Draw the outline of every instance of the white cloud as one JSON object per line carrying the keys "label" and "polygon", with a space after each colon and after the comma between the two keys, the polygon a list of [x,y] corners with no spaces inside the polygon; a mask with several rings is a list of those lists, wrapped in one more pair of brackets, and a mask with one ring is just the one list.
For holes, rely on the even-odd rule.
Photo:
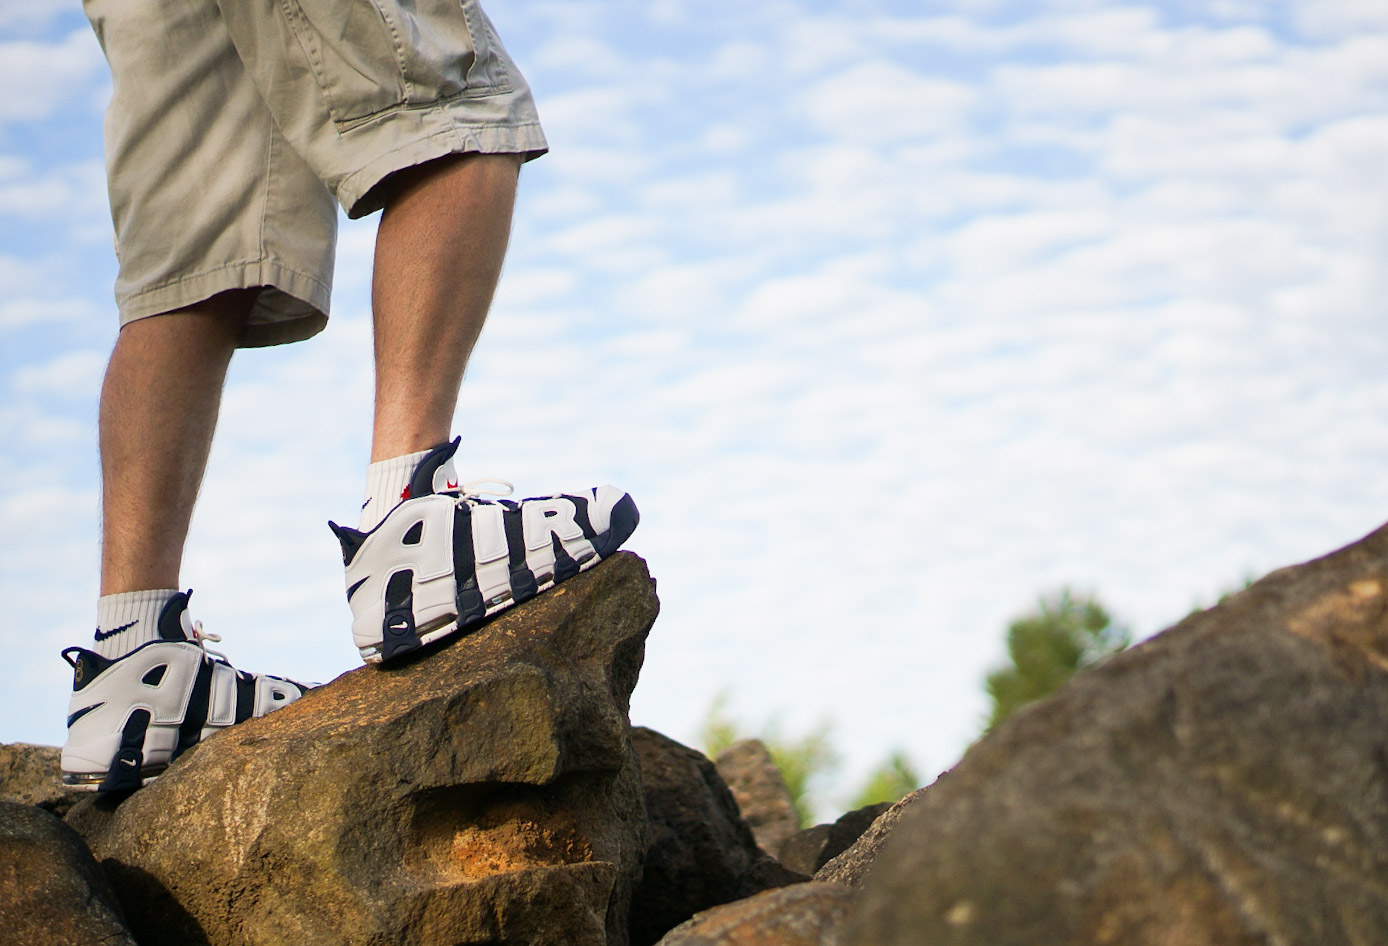
{"label": "white cloud", "polygon": [[[44,324],[76,323],[93,321],[105,315],[94,301],[88,298],[69,298],[49,299],[19,297],[0,302],[0,332]],[[0,284],[13,285],[5,277],[5,260],[0,257]]]}
{"label": "white cloud", "polygon": [[104,68],[102,53],[90,29],[81,29],[72,32],[59,41],[19,40],[0,41],[0,89],[25,90],[23,94],[9,94],[0,100],[0,122],[42,119],[53,115],[63,104],[74,100]]}
{"label": "white cloud", "polygon": [[914,141],[958,132],[979,99],[979,92],[964,83],[930,78],[889,62],[865,62],[842,70],[812,87],[804,98],[814,123],[834,136],[855,141],[863,146],[878,148],[902,141]]}
{"label": "white cloud", "polygon": [[0,215],[17,217],[26,221],[51,221],[55,218],[78,218],[85,221],[100,217],[108,209],[103,163],[98,160],[88,160],[37,169],[30,161],[16,156],[0,155]]}
{"label": "white cloud", "polygon": [[61,17],[68,15],[72,12],[61,4],[55,4],[47,0],[0,0],[0,30],[18,30],[35,31],[45,28]]}
{"label": "white cloud", "polygon": [[15,371],[11,379],[11,388],[17,393],[30,396],[37,395],[46,400],[80,399],[88,404],[97,396],[108,355],[107,351],[71,351],[42,364],[26,365]]}
{"label": "white cloud", "polygon": [[1374,0],[1325,0],[1309,6],[1287,0],[1282,4],[1298,28],[1311,37],[1337,37],[1354,34],[1361,31],[1380,31],[1388,29],[1388,9]]}

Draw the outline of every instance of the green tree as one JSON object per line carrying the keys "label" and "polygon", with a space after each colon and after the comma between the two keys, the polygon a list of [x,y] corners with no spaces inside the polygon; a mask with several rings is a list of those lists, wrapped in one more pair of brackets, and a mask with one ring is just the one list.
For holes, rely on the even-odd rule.
{"label": "green tree", "polygon": [[884,802],[895,802],[921,786],[920,778],[904,752],[896,751],[875,770],[871,773],[850,804],[850,810]]}
{"label": "green tree", "polygon": [[1215,606],[1222,604],[1228,599],[1252,586],[1256,580],[1256,576],[1250,574],[1245,576],[1240,586],[1227,589],[1217,595],[1213,605],[1206,605],[1201,598],[1197,598],[1191,610],[1186,616],[1189,617]]}
{"label": "green tree", "polygon": [[705,754],[710,758],[714,758],[730,746],[744,737],[739,732],[739,726],[728,713],[729,694],[726,690],[716,696],[705,715],[700,734],[700,740]]}
{"label": "green tree", "polygon": [[[729,697],[725,691],[714,699],[701,726],[700,741],[706,754],[713,758],[737,741],[746,738],[758,738],[765,744],[787,787],[796,812],[799,827],[804,828],[816,823],[816,800],[827,793],[825,784],[840,766],[840,757],[831,740],[832,725],[825,720],[807,734],[796,737],[786,735],[779,716],[762,726],[759,733],[752,735],[747,728],[733,719],[728,710]],[[883,801],[895,801],[919,786],[920,780],[905,754],[898,751],[891,755],[872,771],[863,786],[853,796],[852,809]]]}
{"label": "green tree", "polygon": [[801,828],[814,824],[814,796],[817,785],[833,773],[840,763],[830,739],[831,725],[824,721],[807,734],[797,737],[786,736],[779,718],[774,718],[754,736],[732,719],[727,710],[728,696],[726,692],[716,697],[707,714],[701,730],[701,742],[707,755],[712,758],[734,743],[745,738],[758,738],[765,744],[787,787]]}
{"label": "green tree", "polygon": [[830,741],[830,723],[822,723],[811,732],[799,738],[787,738],[782,735],[777,723],[773,722],[763,739],[785,782],[796,812],[798,827],[803,829],[816,823],[813,796],[815,783],[830,775],[839,766],[839,758]]}
{"label": "green tree", "polygon": [[1127,629],[1114,623],[1106,609],[1093,597],[1075,594],[1066,588],[1039,598],[1037,609],[1018,618],[1009,625],[1006,639],[1011,664],[987,674],[986,689],[994,705],[986,729],[991,730],[1022,707],[1050,695],[1077,672],[1128,646],[1130,637]]}

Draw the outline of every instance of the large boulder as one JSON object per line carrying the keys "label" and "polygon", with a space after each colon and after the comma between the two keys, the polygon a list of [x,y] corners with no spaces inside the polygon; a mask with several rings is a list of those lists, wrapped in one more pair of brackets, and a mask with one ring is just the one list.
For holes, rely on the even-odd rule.
{"label": "large boulder", "polygon": [[850,914],[852,907],[852,890],[841,885],[815,882],[767,891],[749,898],[702,912],[670,932],[659,942],[659,946],[832,946],[837,930]]}
{"label": "large boulder", "polygon": [[756,739],[746,739],[734,743],[717,755],[715,763],[719,773],[731,790],[743,817],[750,826],[759,846],[773,856],[778,856],[781,847],[800,827],[792,798],[781,773],[765,743]]}
{"label": "large boulder", "polygon": [[136,946],[105,877],[80,837],[53,814],[30,805],[0,800],[0,942],[9,946]]}
{"label": "large boulder", "polygon": [[60,760],[61,750],[57,747],[20,743],[0,744],[0,800],[38,806],[60,817],[82,796],[82,792],[66,788],[61,784]]}
{"label": "large boulder", "polygon": [[79,804],[68,816],[105,867],[139,939],[164,944],[426,944],[511,943],[607,946],[626,943],[629,902],[647,845],[646,819],[626,712],[658,601],[642,560],[624,552],[474,631],[385,669],[361,667],[263,719],[251,720],[211,737],[152,784],[124,800]]}
{"label": "large boulder", "polygon": [[853,946],[931,943],[964,946],[1107,943],[1131,946],[1261,946],[1277,943],[1335,946],[1388,942],[1388,573],[1388,528],[1326,558],[1274,573],[1247,590],[1073,680],[1054,697],[1019,713],[985,739],[903,813],[859,891],[858,910],[842,939]]}
{"label": "large boulder", "polygon": [[647,728],[634,728],[632,735],[640,763],[650,834],[643,876],[634,899],[630,925],[632,946],[650,946],[669,930],[702,910],[749,896],[769,888],[809,879],[786,870],[759,849],[728,788],[712,762],[701,753]]}

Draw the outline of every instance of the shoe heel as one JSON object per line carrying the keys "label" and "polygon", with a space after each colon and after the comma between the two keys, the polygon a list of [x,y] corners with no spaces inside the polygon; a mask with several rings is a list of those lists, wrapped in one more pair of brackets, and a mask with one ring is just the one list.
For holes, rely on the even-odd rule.
{"label": "shoe heel", "polygon": [[389,580],[386,591],[386,609],[383,622],[383,634],[381,646],[381,661],[387,661],[419,648],[422,643],[416,628],[413,610],[413,596],[412,592],[413,572],[407,569],[393,574]]}
{"label": "shoe heel", "polygon": [[97,787],[98,792],[108,792],[133,790],[143,786],[143,753],[145,737],[151,718],[149,710],[136,710],[129,715],[122,733],[121,745],[105,777]]}

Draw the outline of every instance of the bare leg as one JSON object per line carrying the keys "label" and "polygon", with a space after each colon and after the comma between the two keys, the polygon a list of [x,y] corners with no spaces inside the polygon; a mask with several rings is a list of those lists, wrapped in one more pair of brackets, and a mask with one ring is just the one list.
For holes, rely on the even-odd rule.
{"label": "bare leg", "polygon": [[99,416],[101,462],[103,482],[101,595],[159,588],[177,588],[184,543],[212,441],[227,367],[254,297],[254,290],[226,292],[186,309],[129,323],[120,332],[104,379]]}
{"label": "bare leg", "polygon": [[[376,337],[377,393],[372,459],[382,459],[426,449],[447,439],[465,364],[484,322],[505,254],[519,163],[514,156],[458,156],[400,173],[380,226],[373,289]],[[251,290],[224,293],[188,309],[130,323],[120,332],[103,385],[100,415],[103,494],[102,594],[178,586],[183,548],[215,428],[226,370],[254,296]]]}
{"label": "bare leg", "polygon": [[520,159],[511,155],[458,155],[431,162],[398,174],[378,228],[372,293],[375,339],[376,393],[372,451],[373,462],[428,449],[448,439],[464,369],[489,308],[506,251]]}

